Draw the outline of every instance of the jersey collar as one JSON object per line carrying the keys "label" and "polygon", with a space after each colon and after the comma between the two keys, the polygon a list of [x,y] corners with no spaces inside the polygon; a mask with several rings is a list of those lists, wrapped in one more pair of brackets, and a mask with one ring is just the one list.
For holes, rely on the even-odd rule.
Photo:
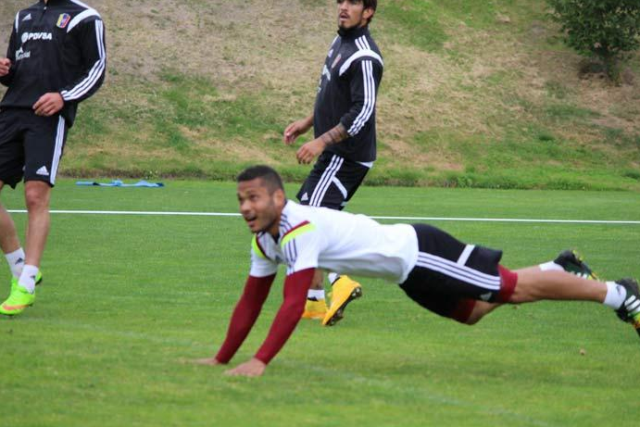
{"label": "jersey collar", "polygon": [[291,206],[296,203],[286,198],[285,203],[280,215],[278,226],[278,232],[279,230],[278,236],[274,236],[268,231],[262,231],[256,234],[259,238],[264,235],[270,236],[269,237],[274,239],[274,241],[278,244],[282,237],[282,232],[283,226],[282,224],[283,218],[287,218],[289,212],[291,212]]}
{"label": "jersey collar", "polygon": [[279,231],[280,233],[276,241],[279,242],[283,236],[283,231],[282,233],[283,227],[283,219],[287,220],[290,215],[295,208],[294,204],[295,205],[297,205],[294,201],[287,199],[285,205],[282,210],[280,218]]}
{"label": "jersey collar", "polygon": [[344,38],[353,39],[357,38],[363,35],[367,35],[369,34],[368,25],[364,25],[366,26],[352,28],[347,30],[339,29],[338,32],[339,35]]}
{"label": "jersey collar", "polygon": [[295,207],[292,206],[297,204],[293,201],[289,199],[287,199],[285,205],[282,210],[281,215],[281,222],[282,220],[283,215],[286,219],[287,218],[294,208]]}

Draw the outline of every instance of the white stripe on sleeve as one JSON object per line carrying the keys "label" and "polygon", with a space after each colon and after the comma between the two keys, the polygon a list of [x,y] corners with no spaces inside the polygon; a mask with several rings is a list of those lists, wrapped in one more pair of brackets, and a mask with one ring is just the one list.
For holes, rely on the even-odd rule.
{"label": "white stripe on sleeve", "polygon": [[373,76],[373,67],[371,61],[367,60],[362,62],[362,70],[364,82],[364,92],[365,98],[363,107],[361,111],[354,121],[347,133],[351,136],[357,135],[371,117],[374,110],[376,97],[375,86],[375,82]]}
{"label": "white stripe on sleeve", "polygon": [[90,8],[82,12],[74,17],[68,25],[67,29],[67,33],[68,33],[79,24],[84,20],[92,16],[97,16],[99,19],[100,17],[99,13],[95,10]]}
{"label": "white stripe on sleeve", "polygon": [[69,101],[81,98],[83,96],[87,93],[97,84],[104,72],[106,67],[106,54],[104,44],[104,26],[102,21],[98,20],[95,23],[96,36],[98,48],[99,58],[90,71],[87,77],[70,90],[60,92],[65,101]]}

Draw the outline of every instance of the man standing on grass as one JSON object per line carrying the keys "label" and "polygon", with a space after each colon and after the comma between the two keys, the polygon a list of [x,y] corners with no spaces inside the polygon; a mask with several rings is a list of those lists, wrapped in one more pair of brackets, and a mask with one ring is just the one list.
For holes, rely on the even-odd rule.
{"label": "man standing on grass", "polygon": [[286,198],[281,180],[277,172],[266,166],[256,166],[247,169],[238,176],[237,194],[241,213],[254,235],[251,254],[251,267],[244,291],[232,315],[226,339],[215,357],[197,360],[199,364],[217,365],[229,362],[251,330],[269,293],[279,263],[287,266],[284,288],[284,299],[266,339],[253,358],[226,373],[231,375],[259,376],[284,345],[300,320],[308,290],[318,269],[343,271],[347,273],[380,278],[399,284],[409,297],[428,310],[470,326],[501,305],[550,300],[594,301],[613,308],[620,319],[631,324],[640,334],[640,292],[634,279],[624,279],[613,282],[600,282],[574,252],[565,251],[552,262],[513,271],[501,266],[502,251],[463,243],[437,228],[422,224],[382,225],[365,216],[300,205]]}
{"label": "man standing on grass", "polygon": [[[377,0],[337,0],[339,31],[331,46],[325,62],[320,80],[313,114],[305,118],[292,123],[284,131],[284,142],[290,145],[313,126],[315,139],[301,146],[296,155],[299,163],[307,164],[319,156],[309,176],[297,195],[300,204],[342,210],[361,184],[376,158],[376,131],[375,120],[376,98],[383,72],[383,61],[379,50],[367,29],[377,9]],[[345,307],[353,299],[361,295],[361,286],[346,276],[334,273],[328,274],[333,290],[331,305],[327,311],[322,275],[319,271],[308,294],[308,299],[303,317],[323,319],[323,325],[332,325],[341,319]]]}
{"label": "man standing on grass", "polygon": [[18,315],[35,302],[35,286],[42,278],[39,268],[50,226],[49,204],[51,190],[54,185],[68,130],[74,124],[78,103],[93,95],[100,87],[104,79],[106,67],[106,53],[103,21],[97,11],[77,0],[41,0],[34,5],[17,13],[14,23],[6,58],[0,58],[0,82],[8,88],[0,104],[0,191],[6,184],[13,188],[24,178],[28,222],[26,234],[26,251],[21,247],[14,223],[4,206],[0,205],[0,245],[10,266],[12,275],[10,296],[0,305],[0,314]]}

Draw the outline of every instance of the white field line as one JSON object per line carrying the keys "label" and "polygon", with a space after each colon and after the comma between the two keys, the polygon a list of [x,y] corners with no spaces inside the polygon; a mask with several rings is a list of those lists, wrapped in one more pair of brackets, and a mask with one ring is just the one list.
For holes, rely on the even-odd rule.
{"label": "white field line", "polygon": [[[464,222],[496,222],[519,223],[547,223],[570,224],[622,225],[640,225],[640,221],[630,220],[589,220],[567,219],[546,219],[524,218],[484,218],[462,217],[425,217],[391,216],[370,216],[371,218],[379,220],[420,221],[441,221]],[[206,212],[172,212],[150,211],[101,211],[79,210],[50,210],[51,214],[105,215],[153,216],[193,216],[216,217],[240,217],[240,213]],[[27,213],[27,210],[9,210],[10,213]]]}

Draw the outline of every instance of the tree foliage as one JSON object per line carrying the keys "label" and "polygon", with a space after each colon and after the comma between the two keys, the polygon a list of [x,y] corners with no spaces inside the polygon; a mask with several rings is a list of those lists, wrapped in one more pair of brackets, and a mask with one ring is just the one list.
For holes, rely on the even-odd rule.
{"label": "tree foliage", "polygon": [[556,21],[560,23],[565,34],[565,42],[582,55],[595,57],[601,61],[604,66],[609,77],[617,79],[619,61],[624,58],[626,54],[635,50],[640,46],[640,0],[546,0],[554,10],[553,16]]}

